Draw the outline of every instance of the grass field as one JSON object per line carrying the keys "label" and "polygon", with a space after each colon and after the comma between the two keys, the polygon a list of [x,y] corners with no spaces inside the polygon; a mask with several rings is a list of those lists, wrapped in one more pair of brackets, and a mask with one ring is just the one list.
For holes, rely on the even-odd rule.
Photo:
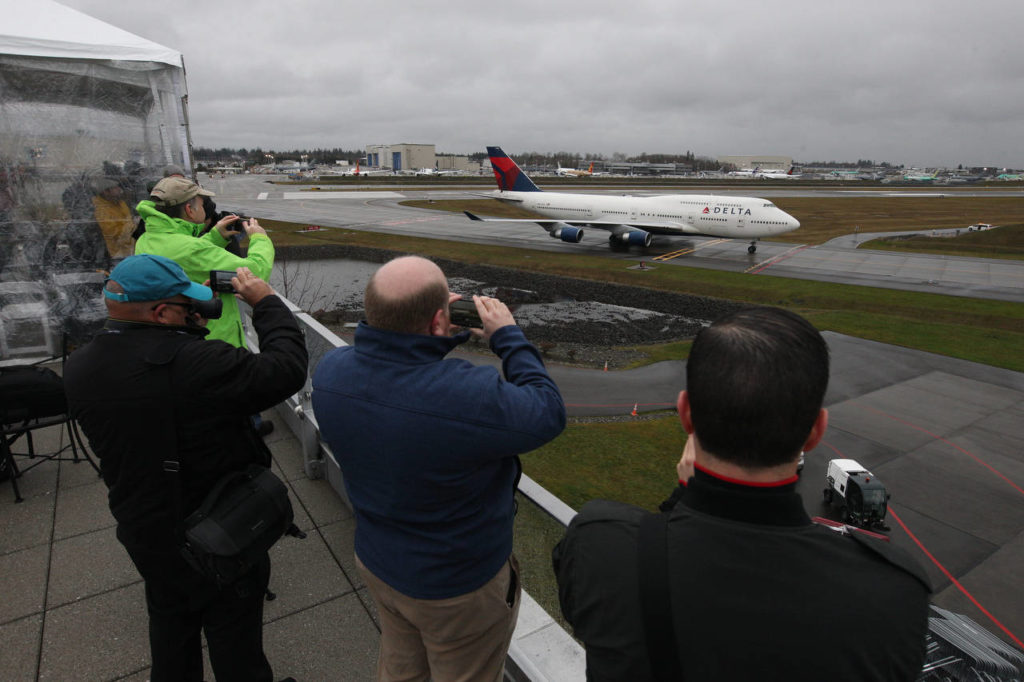
{"label": "grass field", "polygon": [[925,234],[904,238],[885,238],[872,240],[862,244],[860,248],[905,252],[997,258],[1016,260],[1024,260],[1024,223],[1005,225],[985,231],[972,231],[962,230],[960,234],[953,237],[930,237]]}

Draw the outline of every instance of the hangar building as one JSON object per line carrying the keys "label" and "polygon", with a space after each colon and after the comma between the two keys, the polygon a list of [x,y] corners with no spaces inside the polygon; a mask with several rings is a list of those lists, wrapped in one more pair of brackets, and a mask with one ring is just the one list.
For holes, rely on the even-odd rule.
{"label": "hangar building", "polygon": [[420,144],[402,143],[390,145],[366,145],[367,165],[372,167],[389,168],[395,172],[413,170],[413,171],[424,168],[435,168],[436,161],[435,144]]}

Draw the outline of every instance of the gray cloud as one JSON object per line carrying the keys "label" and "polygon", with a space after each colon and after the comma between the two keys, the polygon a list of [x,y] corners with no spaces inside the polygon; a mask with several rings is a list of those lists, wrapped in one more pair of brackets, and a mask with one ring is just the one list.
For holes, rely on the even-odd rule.
{"label": "gray cloud", "polygon": [[185,54],[194,140],[204,146],[360,148],[369,143],[425,142],[447,152],[476,152],[487,144],[500,144],[510,151],[625,152],[692,152],[710,156],[751,153],[787,154],[801,160],[869,158],[922,166],[969,164],[1024,167],[1020,130],[1024,121],[1024,61],[1019,56],[1024,4],[1009,0],[902,0],[896,4],[872,0],[860,3],[636,0],[627,3],[573,0],[550,3],[525,0],[500,6],[460,0],[433,2],[298,0],[291,2],[177,0],[175,18],[156,18],[151,6],[114,0],[63,0],[67,5]]}

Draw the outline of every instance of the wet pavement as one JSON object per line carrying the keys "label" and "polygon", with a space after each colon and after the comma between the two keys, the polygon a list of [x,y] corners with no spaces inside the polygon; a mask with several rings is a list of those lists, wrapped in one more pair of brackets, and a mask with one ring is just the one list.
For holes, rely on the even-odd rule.
{"label": "wet pavement", "polygon": [[[51,461],[34,468],[18,480],[25,500],[16,505],[9,481],[0,482],[0,666],[0,677],[7,682],[38,680],[71,681],[148,680],[149,652],[143,583],[114,534],[115,523],[107,508],[106,487],[86,462]],[[281,428],[266,439],[274,456],[274,470],[289,486],[298,526],[309,535],[304,541],[286,537],[271,550],[273,569],[270,586],[278,598],[265,604],[264,643],[277,679],[290,675],[300,680],[372,680],[379,637],[372,603],[355,569],[352,554],[354,519],[326,480],[309,480],[304,474],[298,441]],[[67,440],[58,426],[35,432],[37,452],[50,452]]]}

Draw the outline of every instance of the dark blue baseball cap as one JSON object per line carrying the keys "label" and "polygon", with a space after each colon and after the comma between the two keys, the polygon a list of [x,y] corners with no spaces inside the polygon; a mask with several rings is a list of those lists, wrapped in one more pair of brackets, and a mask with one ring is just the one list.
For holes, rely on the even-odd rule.
{"label": "dark blue baseball cap", "polygon": [[181,266],[170,259],[162,256],[150,254],[130,256],[121,261],[111,272],[106,281],[113,281],[120,285],[125,293],[115,293],[104,288],[104,294],[107,298],[123,302],[141,302],[156,301],[172,297],[179,294],[200,301],[210,300],[214,294],[209,287],[190,281]]}

